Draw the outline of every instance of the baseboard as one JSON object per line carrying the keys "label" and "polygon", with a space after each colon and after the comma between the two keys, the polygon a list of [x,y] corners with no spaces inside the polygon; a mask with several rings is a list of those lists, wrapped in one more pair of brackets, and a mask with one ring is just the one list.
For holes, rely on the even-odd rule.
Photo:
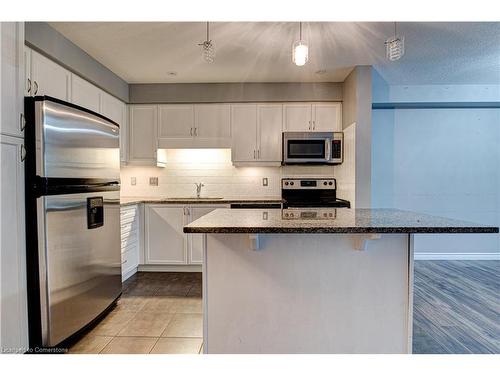
{"label": "baseboard", "polygon": [[417,260],[500,260],[500,252],[494,253],[447,253],[424,252],[420,253],[414,253],[414,259]]}
{"label": "baseboard", "polygon": [[138,266],[138,271],[145,272],[202,272],[202,265],[147,265],[143,264]]}

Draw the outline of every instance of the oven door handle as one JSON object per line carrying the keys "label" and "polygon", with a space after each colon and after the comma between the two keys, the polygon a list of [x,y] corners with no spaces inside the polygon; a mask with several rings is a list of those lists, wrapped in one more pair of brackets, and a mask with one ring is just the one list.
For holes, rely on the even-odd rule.
{"label": "oven door handle", "polygon": [[331,159],[331,153],[330,149],[331,139],[327,139],[329,138],[325,139],[325,157],[326,161],[330,161]]}

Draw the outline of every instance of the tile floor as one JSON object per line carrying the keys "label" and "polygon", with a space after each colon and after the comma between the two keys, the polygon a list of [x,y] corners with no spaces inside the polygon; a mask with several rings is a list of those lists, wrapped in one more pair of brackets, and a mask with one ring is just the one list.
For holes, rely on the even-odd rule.
{"label": "tile floor", "polygon": [[122,296],[114,309],[98,324],[88,333],[69,349],[69,353],[102,354],[199,354],[202,350],[202,318],[201,273],[150,273],[140,272],[133,276],[124,283]]}

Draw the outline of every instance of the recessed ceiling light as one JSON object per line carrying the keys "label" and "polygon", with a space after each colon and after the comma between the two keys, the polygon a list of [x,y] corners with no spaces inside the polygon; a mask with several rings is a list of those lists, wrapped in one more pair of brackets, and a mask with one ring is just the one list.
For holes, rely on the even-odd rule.
{"label": "recessed ceiling light", "polygon": [[320,75],[321,75],[326,73],[326,69],[321,69],[319,70],[318,70],[314,73]]}
{"label": "recessed ceiling light", "polygon": [[167,72],[167,76],[172,76],[170,77],[177,76],[177,72],[173,71],[169,71],[171,72]]}

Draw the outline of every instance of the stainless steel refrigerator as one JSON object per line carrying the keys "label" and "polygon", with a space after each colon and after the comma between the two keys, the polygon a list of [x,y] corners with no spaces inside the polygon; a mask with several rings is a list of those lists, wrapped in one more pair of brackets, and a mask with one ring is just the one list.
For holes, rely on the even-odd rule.
{"label": "stainless steel refrigerator", "polygon": [[31,348],[62,346],[109,309],[121,293],[120,181],[119,125],[92,111],[52,98],[44,96],[25,98],[26,133],[25,137],[26,155],[26,218],[29,334]]}

